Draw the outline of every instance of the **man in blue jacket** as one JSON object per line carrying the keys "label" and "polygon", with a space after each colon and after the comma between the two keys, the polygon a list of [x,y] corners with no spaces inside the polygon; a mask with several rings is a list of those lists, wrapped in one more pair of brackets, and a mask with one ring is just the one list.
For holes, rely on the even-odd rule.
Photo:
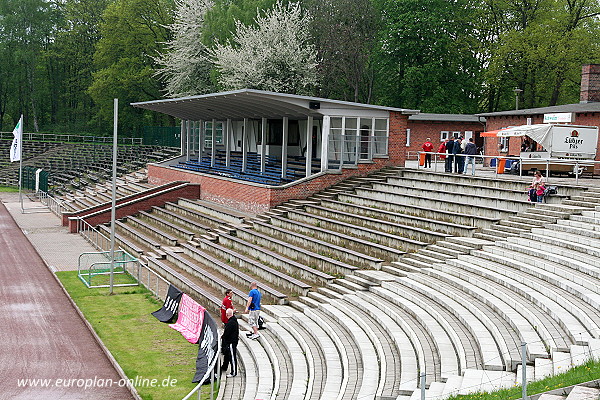
{"label": "man in blue jacket", "polygon": [[462,154],[462,139],[463,138],[459,137],[455,139],[452,154],[453,152],[454,164],[454,172],[460,174],[463,172],[464,166],[464,157],[456,154]]}
{"label": "man in blue jacket", "polygon": [[249,313],[248,321],[252,328],[254,332],[249,338],[252,339],[256,339],[260,337],[260,335],[258,332],[259,322],[261,303],[261,294],[257,287],[257,282],[252,282],[250,287],[251,289],[249,293],[246,307],[245,312]]}
{"label": "man in blue jacket", "polygon": [[454,142],[453,138],[449,138],[449,139],[446,144],[446,149],[447,155],[445,165],[445,172],[451,173],[452,172],[452,168],[454,161],[453,150],[454,146]]}

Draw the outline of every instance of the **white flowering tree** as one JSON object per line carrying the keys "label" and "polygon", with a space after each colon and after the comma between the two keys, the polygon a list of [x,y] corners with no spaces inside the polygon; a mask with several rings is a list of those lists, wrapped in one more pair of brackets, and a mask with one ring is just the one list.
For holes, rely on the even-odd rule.
{"label": "white flowering tree", "polygon": [[284,6],[279,0],[270,10],[256,18],[254,26],[246,26],[238,21],[232,40],[225,44],[216,44],[210,52],[215,65],[219,73],[219,84],[226,90],[249,88],[286,93],[311,95],[317,82],[316,68],[317,64],[315,47],[310,43],[308,30],[310,19],[301,9],[299,3],[290,3]]}
{"label": "white flowering tree", "polygon": [[168,26],[172,34],[172,39],[166,43],[166,52],[155,58],[156,61],[161,67],[156,74],[165,82],[165,89],[169,97],[176,97],[206,93],[214,90],[210,78],[210,72],[212,68],[212,63],[209,58],[207,49],[201,40],[202,29],[206,13],[213,5],[212,0],[175,0],[176,8],[174,22]]}

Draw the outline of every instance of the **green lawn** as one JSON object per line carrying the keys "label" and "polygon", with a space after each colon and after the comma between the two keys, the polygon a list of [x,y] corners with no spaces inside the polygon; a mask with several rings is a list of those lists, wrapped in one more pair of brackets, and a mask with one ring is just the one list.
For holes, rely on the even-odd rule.
{"label": "green lawn", "polygon": [[[529,396],[536,394],[545,392],[586,382],[600,378],[600,362],[596,360],[590,360],[585,364],[571,369],[566,372],[537,381],[528,383],[527,392]],[[522,399],[522,386],[514,386],[514,387],[490,393],[478,393],[470,395],[452,396],[447,400],[497,400]]]}
{"label": "green lawn", "polygon": [[19,191],[18,187],[14,187],[0,186],[0,192],[17,192]]}
{"label": "green lawn", "polygon": [[114,289],[115,295],[109,296],[107,288],[89,289],[78,279],[76,270],[56,273],[71,296],[125,372],[129,379],[141,378],[156,379],[160,382],[167,378],[176,379],[176,383],[171,387],[135,387],[144,400],[181,399],[196,385],[190,382],[194,375],[198,346],[187,342],[180,333],[154,318],[150,313],[160,308],[163,303],[153,298],[148,290],[142,287],[123,287]]}

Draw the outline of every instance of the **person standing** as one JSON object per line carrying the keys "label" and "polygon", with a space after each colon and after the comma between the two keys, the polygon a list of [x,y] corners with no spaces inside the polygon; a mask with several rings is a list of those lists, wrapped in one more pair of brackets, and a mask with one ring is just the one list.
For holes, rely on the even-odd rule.
{"label": "person standing", "polygon": [[477,152],[477,148],[473,141],[473,138],[469,138],[468,142],[465,147],[464,154],[466,155],[466,159],[464,167],[463,173],[466,174],[468,169],[468,165],[471,164],[471,168],[472,176],[476,175],[475,174],[475,165]]}
{"label": "person standing", "polygon": [[227,324],[227,319],[226,312],[228,309],[232,309],[234,313],[236,310],[233,306],[232,301],[232,297],[233,293],[232,289],[227,289],[225,292],[225,296],[222,301],[221,310],[220,308],[221,314],[221,320],[223,324]]}
{"label": "person standing", "polygon": [[460,174],[463,172],[464,157],[459,154],[462,154],[462,145],[461,140],[463,140],[459,137],[455,139],[453,147],[453,152],[452,150],[454,161],[454,172]]}
{"label": "person standing", "polygon": [[424,167],[427,168],[427,167],[431,168],[431,153],[433,152],[434,148],[430,138],[427,138],[426,142],[422,145],[422,148],[425,153],[425,162]]}
{"label": "person standing", "polygon": [[260,337],[260,334],[258,333],[260,312],[261,306],[261,294],[257,287],[257,282],[252,282],[250,286],[250,291],[248,295],[247,305],[244,312],[249,313],[248,321],[252,328],[254,333],[248,338],[252,339],[256,339]]}
{"label": "person standing", "polygon": [[[438,148],[437,152],[440,153],[446,153],[446,144],[448,141],[448,139],[443,139],[445,140],[442,140]],[[440,155],[440,159],[445,161],[446,157],[445,155],[444,155]]]}
{"label": "person standing", "polygon": [[445,172],[451,173],[452,171],[454,160],[453,152],[454,144],[454,140],[450,137],[446,143],[446,148],[447,156],[445,164]]}
{"label": "person standing", "polygon": [[226,376],[229,378],[237,376],[237,347],[239,336],[239,325],[236,317],[235,317],[233,308],[228,308],[226,312],[227,323],[226,321],[223,334],[221,338],[222,345],[223,363],[221,367],[221,371],[226,371],[229,365],[231,365],[231,372]]}

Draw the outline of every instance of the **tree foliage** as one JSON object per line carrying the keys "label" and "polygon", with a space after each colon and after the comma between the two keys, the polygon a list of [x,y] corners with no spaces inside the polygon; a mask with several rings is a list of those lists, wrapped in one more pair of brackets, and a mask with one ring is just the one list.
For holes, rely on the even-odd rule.
{"label": "tree foliage", "polygon": [[130,107],[129,103],[138,101],[151,100],[161,97],[162,87],[155,77],[158,67],[153,56],[160,52],[169,38],[169,31],[167,27],[172,21],[172,3],[167,0],[115,0],[106,7],[100,27],[101,37],[97,44],[94,59],[96,70],[93,74],[93,81],[88,90],[96,105],[97,111],[93,119],[96,124],[112,127],[113,109],[113,99],[117,97],[120,101],[119,121],[125,134],[140,131],[143,124],[157,123],[155,118],[159,118],[156,113],[149,113]]}
{"label": "tree foliage", "polygon": [[316,70],[317,63],[315,47],[310,42],[307,28],[310,20],[308,16],[302,13],[299,3],[292,3],[285,5],[278,1],[272,9],[256,18],[255,26],[245,25],[238,21],[233,39],[225,44],[216,44],[211,53],[219,74],[218,80],[222,88],[226,90],[245,88],[250,88],[296,94],[312,94],[317,81]]}
{"label": "tree foliage", "polygon": [[522,89],[521,105],[531,107],[578,102],[581,64],[600,63],[600,3],[596,0],[298,0],[194,0],[0,0],[0,130],[11,130],[21,114],[25,115],[25,129],[32,130],[109,133],[112,128],[112,100],[119,97],[122,132],[138,135],[144,125],[171,123],[156,113],[130,108],[129,102],[157,99],[165,94],[175,96],[246,87],[294,93],[311,94],[337,99],[381,104],[441,113],[495,111],[514,107],[514,87]]}
{"label": "tree foliage", "polygon": [[167,96],[176,97],[207,93],[215,89],[210,80],[210,73],[212,64],[209,58],[208,51],[201,38],[205,15],[207,11],[213,4],[211,0],[177,0],[174,21],[169,27],[173,38],[166,43],[166,51],[154,60],[163,67],[157,72],[165,82]]}

